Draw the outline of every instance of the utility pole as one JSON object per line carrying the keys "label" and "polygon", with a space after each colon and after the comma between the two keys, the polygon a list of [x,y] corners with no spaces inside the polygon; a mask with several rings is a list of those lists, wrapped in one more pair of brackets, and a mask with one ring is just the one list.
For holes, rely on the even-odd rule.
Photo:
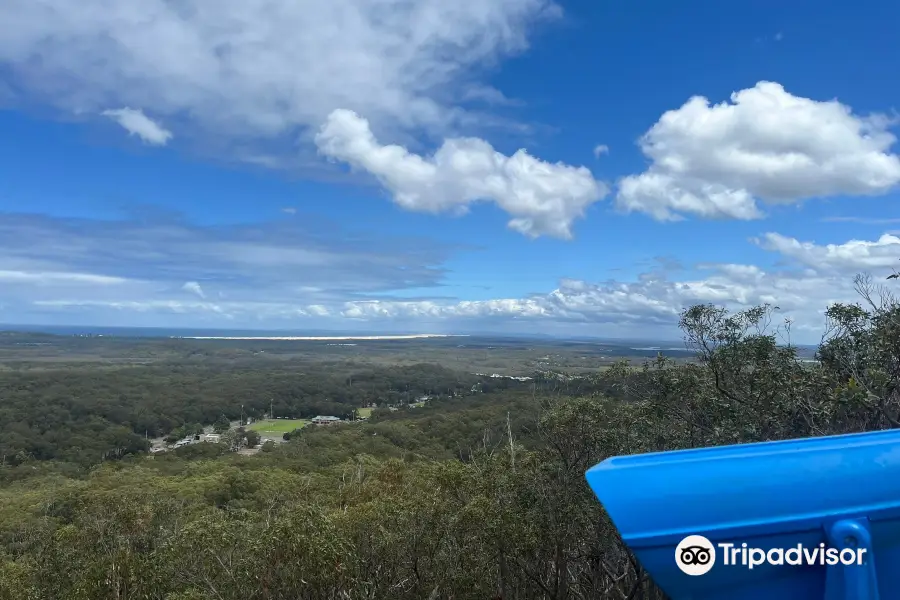
{"label": "utility pole", "polygon": [[242,403],[241,408],[241,415],[240,426],[244,426],[244,406]]}
{"label": "utility pole", "polygon": [[274,410],[273,406],[274,404],[272,399],[270,399],[270,419],[274,419]]}

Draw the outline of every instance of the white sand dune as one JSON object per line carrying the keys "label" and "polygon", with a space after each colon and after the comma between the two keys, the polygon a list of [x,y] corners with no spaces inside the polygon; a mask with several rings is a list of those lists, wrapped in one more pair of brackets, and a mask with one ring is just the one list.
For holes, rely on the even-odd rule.
{"label": "white sand dune", "polygon": [[183,336],[177,338],[179,339],[210,340],[251,340],[292,341],[340,341],[363,340],[404,340],[434,338],[469,337],[465,335],[439,334],[412,334],[408,335],[355,336],[274,336],[247,337],[203,336]]}

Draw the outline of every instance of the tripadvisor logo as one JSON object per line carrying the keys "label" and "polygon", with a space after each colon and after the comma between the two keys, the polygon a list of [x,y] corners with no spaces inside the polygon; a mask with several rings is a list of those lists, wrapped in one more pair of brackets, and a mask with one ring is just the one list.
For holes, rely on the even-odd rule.
{"label": "tripadvisor logo", "polygon": [[684,538],[675,548],[675,561],[681,571],[688,575],[697,576],[708,573],[715,564],[716,560],[715,546],[706,538],[698,535],[691,535]]}
{"label": "tripadvisor logo", "polygon": [[751,570],[756,567],[767,564],[775,566],[852,565],[861,565],[865,563],[867,548],[831,548],[822,543],[813,547],[806,547],[801,544],[787,548],[772,548],[765,550],[761,548],[751,547],[747,544],[721,543],[715,545],[706,538],[698,535],[691,535],[684,538],[675,548],[675,561],[680,570],[688,575],[697,576],[707,574],[716,563],[718,547],[722,566],[742,566]]}

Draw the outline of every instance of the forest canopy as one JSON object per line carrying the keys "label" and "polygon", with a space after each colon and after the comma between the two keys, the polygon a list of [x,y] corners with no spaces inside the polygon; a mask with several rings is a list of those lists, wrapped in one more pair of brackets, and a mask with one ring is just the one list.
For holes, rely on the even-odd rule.
{"label": "forest canopy", "polygon": [[[695,360],[681,363],[661,356],[638,367],[621,363],[577,380],[546,374],[529,382],[509,383],[474,395],[472,376],[435,366],[378,369],[354,375],[352,386],[344,375],[271,371],[132,367],[101,373],[88,366],[70,372],[3,373],[0,380],[4,486],[0,492],[0,598],[87,600],[91,599],[230,600],[290,598],[507,599],[664,599],[626,549],[584,481],[585,470],[612,455],[892,428],[900,422],[900,304],[861,278],[861,304],[829,306],[827,330],[814,362],[800,357],[776,308],[765,306],[735,313],[708,304],[685,309],[679,324]],[[288,442],[248,457],[211,450],[148,456],[140,446],[142,429],[163,433],[186,422],[210,423],[239,402],[259,413],[277,396],[277,410],[304,415],[345,410],[373,402],[385,404],[408,393],[437,396],[420,409],[374,411],[369,422],[305,428]],[[117,456],[100,456],[110,445],[125,449]]]}

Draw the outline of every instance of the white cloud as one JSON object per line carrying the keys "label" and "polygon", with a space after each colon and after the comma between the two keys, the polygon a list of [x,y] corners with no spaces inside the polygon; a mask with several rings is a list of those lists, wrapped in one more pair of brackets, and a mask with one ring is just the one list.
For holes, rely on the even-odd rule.
{"label": "white cloud", "polygon": [[[522,151],[503,157],[481,138],[493,127],[502,126],[521,135],[526,126],[511,122],[501,107],[518,104],[484,81],[486,69],[526,49],[533,29],[562,16],[562,8],[552,0],[336,0],[316,3],[281,0],[249,0],[211,4],[203,0],[97,1],[79,4],[64,0],[8,0],[0,26],[0,64],[18,94],[14,100],[19,106],[51,106],[67,116],[105,115],[149,144],[164,145],[177,136],[191,152],[218,154],[268,168],[332,176],[317,155],[312,139],[325,121],[334,133],[337,119],[358,113],[380,141],[422,152],[448,138],[432,160],[406,154],[402,168],[370,163],[366,167],[390,187],[398,203],[413,210],[461,211],[477,200],[492,201],[510,214],[510,227],[529,236],[571,237],[571,223],[608,191],[584,169],[541,161]],[[395,148],[374,143],[369,148],[390,154]],[[465,175],[463,182],[448,181],[443,177]],[[345,152],[345,159],[373,158]]]}
{"label": "white cloud", "polygon": [[766,303],[780,307],[780,316],[792,318],[800,342],[815,342],[824,322],[823,311],[831,302],[856,300],[851,276],[792,271],[766,271],[754,265],[723,264],[706,266],[709,275],[672,281],[660,277],[628,282],[595,283],[577,280],[562,280],[557,288],[547,293],[526,298],[504,298],[478,301],[440,302],[429,300],[374,300],[339,302],[328,305],[257,301],[229,302],[186,302],[170,300],[55,300],[40,302],[40,306],[61,310],[114,309],[124,312],[226,317],[233,323],[263,322],[268,327],[302,324],[309,326],[427,329],[438,324],[445,331],[469,330],[474,327],[487,332],[507,329],[518,322],[523,331],[553,333],[570,323],[580,335],[651,337],[675,337],[679,313],[683,308],[698,303],[711,303],[737,310]]}
{"label": "white cloud", "polygon": [[49,301],[62,297],[87,298],[102,302],[111,302],[121,298],[147,298],[155,283],[135,278],[127,278],[104,273],[102,268],[86,270],[87,265],[68,264],[61,262],[19,260],[17,256],[6,254],[0,246],[0,303],[4,304],[4,313],[0,318],[8,322],[15,321],[17,314],[31,303]]}
{"label": "white cloud", "polygon": [[242,225],[216,226],[193,226],[179,218],[162,220],[145,216],[136,221],[111,221],[0,214],[0,301],[7,305],[3,317],[8,322],[38,322],[25,317],[29,306],[50,301],[109,303],[127,307],[147,301],[152,306],[191,306],[190,301],[216,299],[236,304],[323,305],[376,295],[384,297],[401,289],[437,287],[444,275],[443,265],[453,248],[445,244],[411,237],[398,238],[361,231],[351,231],[312,217]]}
{"label": "white cloud", "polygon": [[28,94],[18,100],[25,105],[42,102],[68,113],[97,113],[111,106],[137,106],[174,121],[187,120],[206,134],[249,138],[294,137],[298,129],[317,128],[331,111],[342,106],[359,111],[380,127],[439,132],[478,117],[456,108],[457,101],[472,87],[478,68],[527,49],[527,35],[537,22],[560,16],[561,10],[549,0],[330,0],[326,2],[299,2],[287,0],[247,0],[211,3],[204,0],[143,0],[138,2],[47,0],[5,0],[0,27],[0,61],[14,77],[15,88]]}
{"label": "white cloud", "polygon": [[68,272],[50,272],[14,270],[0,270],[0,282],[11,283],[31,283],[44,284],[67,283],[82,283],[98,285],[111,285],[125,283],[129,280],[122,278],[88,273]]}
{"label": "white cloud", "polygon": [[[183,223],[98,222],[0,215],[0,294],[5,322],[84,323],[186,327],[225,325],[235,327],[400,330],[559,332],[610,337],[674,337],[679,310],[696,303],[713,303],[737,310],[764,303],[780,306],[782,315],[793,319],[798,341],[814,342],[824,322],[823,311],[833,301],[856,301],[852,278],[857,272],[870,271],[876,276],[889,274],[900,258],[900,237],[886,234],[877,239],[824,244],[768,233],[753,241],[785,263],[772,269],[750,264],[703,264],[684,269],[662,257],[632,280],[595,282],[563,278],[555,289],[528,296],[465,300],[449,299],[441,277],[450,252],[437,246],[382,237],[362,239],[358,234],[345,235],[320,223],[297,226],[293,221],[241,228],[192,227]],[[417,290],[417,298],[400,298],[389,295],[405,288]],[[421,290],[442,291],[444,298],[422,297]]]}
{"label": "white cloud", "polygon": [[607,145],[600,144],[600,145],[595,146],[594,151],[593,149],[594,156],[598,158],[602,155],[609,153],[609,149]]}
{"label": "white cloud", "polygon": [[578,325],[567,330],[581,335],[651,337],[677,337],[676,325],[681,310],[696,303],[711,303],[738,310],[767,303],[779,307],[779,316],[792,319],[796,343],[815,343],[824,325],[824,309],[833,302],[849,302],[857,300],[851,276],[791,270],[766,271],[754,265],[719,264],[705,266],[709,274],[703,277],[668,280],[662,277],[641,279],[634,282],[611,282],[602,284],[576,280],[562,280],[556,290],[533,297],[451,303],[387,301],[346,304],[337,315],[376,323],[391,319],[406,323],[445,321],[462,330],[473,322],[501,327],[515,321],[522,321],[524,331],[553,333],[569,323]]}
{"label": "white cloud", "polygon": [[607,192],[606,185],[595,180],[587,168],[544,162],[520,150],[508,158],[496,151],[485,141],[473,138],[447,139],[431,158],[416,155],[397,145],[381,145],[374,136],[367,120],[348,110],[337,110],[330,114],[315,139],[320,152],[333,159],[344,161],[373,175],[390,191],[396,203],[409,210],[438,213],[444,211],[465,212],[473,202],[491,200],[512,217],[508,224],[510,228],[532,237],[547,235],[567,239],[572,237],[572,225],[590,205],[602,199]]}
{"label": "white cloud", "polygon": [[885,193],[900,182],[900,158],[889,151],[897,138],[887,129],[891,122],[881,116],[860,117],[838,101],[818,101],[791,95],[778,83],[760,82],[754,87],[733,93],[729,102],[712,105],[705,97],[692,97],[681,108],[667,112],[640,140],[642,152],[653,162],[646,172],[622,179],[616,202],[622,210],[644,212],[659,220],[672,220],[691,215],[707,218],[755,219],[763,215],[757,201],[772,205],[796,203],[811,198],[843,195],[876,195]]}
{"label": "white cloud", "polygon": [[185,302],[174,300],[133,300],[111,301],[87,300],[39,300],[32,303],[35,306],[40,308],[73,309],[71,308],[111,310],[124,312],[151,313],[168,313],[183,314],[212,313],[219,317],[231,320],[235,316],[218,304],[207,302]]}
{"label": "white cloud", "polygon": [[161,146],[166,144],[174,135],[159,124],[145,115],[141,109],[124,108],[104,110],[102,114],[114,120],[132,135],[136,135],[148,144]]}
{"label": "white cloud", "polygon": [[305,308],[307,313],[313,316],[317,316],[322,317],[330,315],[328,308],[324,306],[320,305],[310,305]]}
{"label": "white cloud", "polygon": [[198,282],[194,281],[188,281],[182,286],[182,290],[188,292],[197,296],[202,299],[207,298],[202,288]]}
{"label": "white cloud", "polygon": [[523,331],[553,333],[571,324],[576,328],[567,330],[582,335],[648,337],[675,337],[678,315],[682,309],[695,303],[713,303],[737,310],[766,303],[779,307],[781,316],[793,320],[798,342],[815,342],[824,322],[823,311],[831,302],[856,300],[851,277],[792,271],[764,271],[754,265],[708,265],[709,276],[672,281],[656,279],[601,284],[575,280],[562,280],[556,290],[534,297],[452,302],[391,300],[352,301],[327,305],[245,300],[240,302],[189,302],[165,299],[50,299],[33,302],[36,307],[71,315],[75,311],[106,315],[109,308],[123,314],[142,314],[158,318],[148,324],[171,323],[165,315],[177,315],[205,320],[224,318],[236,325],[259,323],[268,328],[310,326],[343,329],[350,327],[424,330],[437,325],[444,331],[470,330],[474,327],[485,332],[506,330],[518,323]]}
{"label": "white cloud", "polygon": [[472,85],[463,92],[461,100],[473,102],[482,102],[488,105],[505,106],[518,106],[523,105],[521,101],[509,98],[501,91],[493,87],[484,85]]}
{"label": "white cloud", "polygon": [[900,237],[888,234],[883,235],[876,241],[851,240],[841,244],[818,245],[812,242],[802,242],[796,239],[775,233],[769,233],[753,241],[765,249],[777,252],[816,271],[836,271],[846,273],[852,273],[877,269],[883,271],[896,266],[900,260]]}
{"label": "white cloud", "polygon": [[541,301],[536,299],[499,299],[482,301],[469,301],[447,304],[442,304],[431,301],[376,301],[348,302],[341,309],[339,313],[341,317],[356,319],[386,318],[391,319],[451,318],[494,317],[506,318],[551,316],[551,314]]}

